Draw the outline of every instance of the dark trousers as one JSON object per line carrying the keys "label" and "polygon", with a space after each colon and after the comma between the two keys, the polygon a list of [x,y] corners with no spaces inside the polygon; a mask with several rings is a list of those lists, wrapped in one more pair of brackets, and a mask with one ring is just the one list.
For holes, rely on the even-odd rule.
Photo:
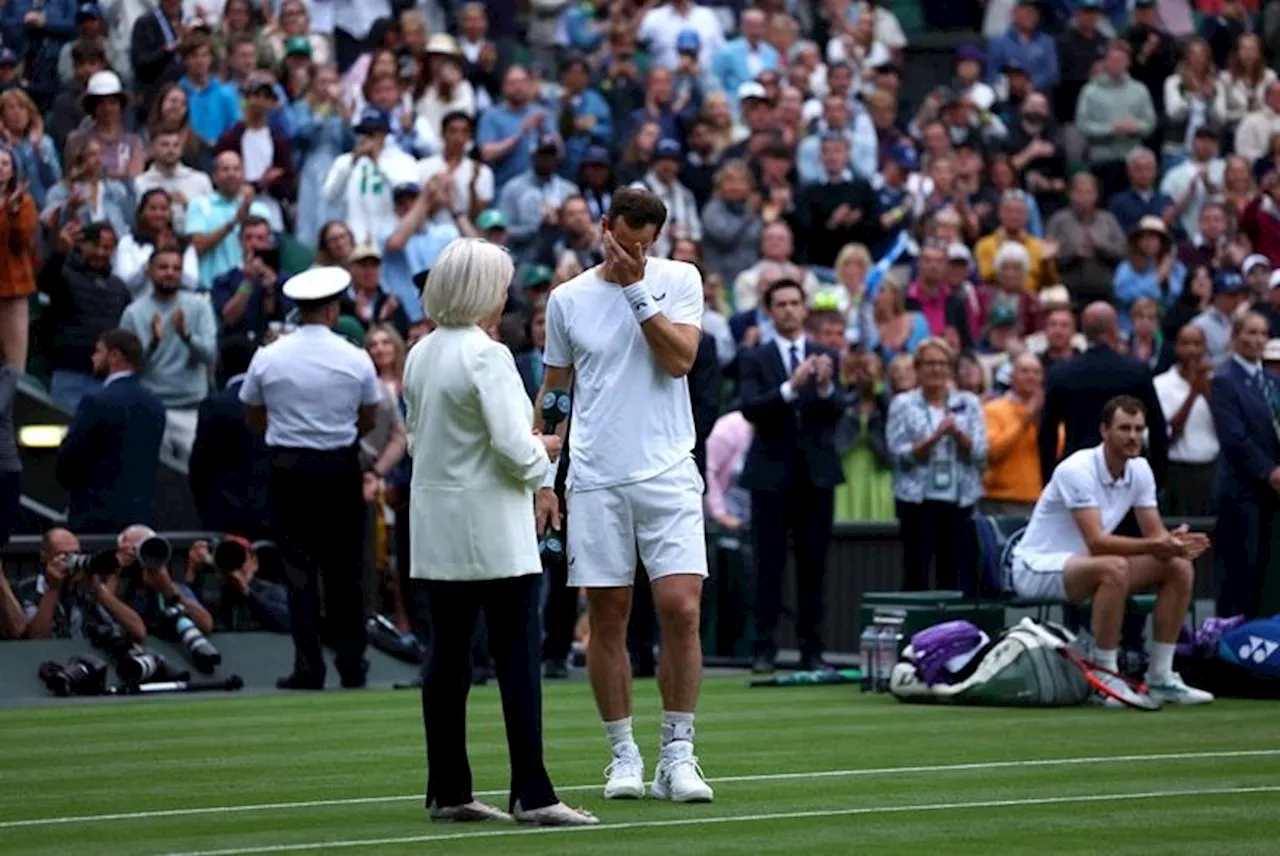
{"label": "dark trousers", "polygon": [[1214,535],[1215,579],[1217,589],[1216,614],[1223,617],[1238,615],[1254,618],[1259,614],[1263,580],[1271,558],[1272,529],[1277,509],[1275,502],[1224,497],[1219,499],[1219,511]]}
{"label": "dark trousers", "polygon": [[785,489],[751,491],[753,530],[756,560],[755,617],[755,648],[758,655],[771,656],[776,650],[775,634],[782,610],[782,577],[786,563],[789,535],[793,543],[797,589],[796,632],[801,654],[813,656],[823,652],[822,627],[826,562],[833,516],[833,490],[802,482]]}
{"label": "dark trousers", "polygon": [[339,27],[334,29],[334,60],[339,72],[345,74],[357,60],[364,51],[365,40],[358,39]]}
{"label": "dark trousers", "polygon": [[[904,574],[904,591],[960,590],[961,585],[971,586],[975,585],[976,539],[972,522],[973,506],[962,507],[952,503],[927,500],[921,503],[896,502],[903,548]],[[935,566],[935,585],[930,587],[929,568],[932,561]]]}
{"label": "dark trousers", "polygon": [[364,506],[361,494],[361,473],[354,449],[328,452],[299,449],[273,449],[270,463],[269,487],[273,527],[288,581],[292,633],[295,649],[295,673],[322,676],[326,670],[321,651],[320,590],[322,580],[328,639],[336,654],[335,663],[341,674],[359,672],[366,644],[360,576],[364,529]]}
{"label": "dark trousers", "polygon": [[1216,497],[1217,461],[1201,464],[1172,462],[1168,465],[1164,487],[1165,497],[1164,513],[1173,517],[1209,517],[1216,513]]}
{"label": "dark trousers", "polygon": [[1126,164],[1124,160],[1092,164],[1092,172],[1097,178],[1101,187],[1100,204],[1105,206],[1112,196],[1128,188],[1129,184]]}
{"label": "dark trousers", "polygon": [[541,631],[538,615],[541,580],[538,575],[463,582],[425,581],[433,640],[424,676],[422,702],[428,771],[426,802],[443,807],[459,805],[472,801],[472,778],[466,750],[466,704],[471,682],[472,639],[480,609],[488,616],[489,647],[496,664],[511,764],[510,808],[518,800],[524,809],[537,809],[558,802],[543,762],[540,669],[539,655]]}

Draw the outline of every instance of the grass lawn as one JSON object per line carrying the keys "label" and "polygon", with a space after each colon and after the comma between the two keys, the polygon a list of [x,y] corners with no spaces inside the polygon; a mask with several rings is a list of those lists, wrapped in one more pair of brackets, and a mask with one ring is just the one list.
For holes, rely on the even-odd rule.
{"label": "grass lawn", "polygon": [[[845,686],[746,689],[741,678],[708,679],[697,721],[699,756],[717,791],[713,805],[682,806],[652,801],[606,803],[599,793],[608,752],[587,685],[576,682],[545,687],[546,750],[550,772],[565,801],[595,810],[603,826],[571,831],[431,824],[423,811],[424,755],[418,695],[392,691],[126,700],[63,704],[0,711],[0,853],[47,854],[486,853],[720,854],[993,853],[1275,854],[1280,851],[1280,735],[1276,703],[1221,701],[1211,706],[1146,713],[1085,708],[1039,711],[910,707]],[[470,754],[478,793],[505,808],[506,752],[496,687],[472,692]],[[652,680],[636,687],[637,734],[651,772],[656,756],[659,704]]]}

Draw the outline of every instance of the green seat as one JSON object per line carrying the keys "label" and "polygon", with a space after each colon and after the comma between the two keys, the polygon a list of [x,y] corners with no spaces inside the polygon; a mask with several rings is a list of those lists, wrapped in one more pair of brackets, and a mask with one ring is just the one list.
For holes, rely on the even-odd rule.
{"label": "green seat", "polygon": [[884,8],[896,16],[905,34],[909,37],[922,33],[925,29],[922,0],[886,0],[883,4]]}
{"label": "green seat", "polygon": [[315,254],[314,250],[287,233],[282,233],[279,238],[281,272],[287,277],[299,273],[308,269],[314,264]]}

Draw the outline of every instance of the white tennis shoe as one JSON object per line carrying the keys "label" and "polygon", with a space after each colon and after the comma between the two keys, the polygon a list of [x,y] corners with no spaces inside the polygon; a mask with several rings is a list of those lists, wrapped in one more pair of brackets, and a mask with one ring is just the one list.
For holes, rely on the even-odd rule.
{"label": "white tennis shoe", "polygon": [[1168,678],[1162,683],[1158,684],[1149,681],[1148,686],[1149,694],[1164,704],[1185,705],[1194,705],[1205,704],[1213,702],[1215,697],[1209,692],[1192,687],[1186,684],[1178,673],[1170,672]]}
{"label": "white tennis shoe", "polygon": [[606,782],[603,793],[605,799],[642,799],[645,793],[644,778],[644,763],[637,745],[633,742],[616,747],[613,759],[605,770]]}
{"label": "white tennis shoe", "polygon": [[681,740],[670,743],[662,750],[651,789],[653,798],[685,803],[714,801],[714,792],[705,780],[691,742]]}

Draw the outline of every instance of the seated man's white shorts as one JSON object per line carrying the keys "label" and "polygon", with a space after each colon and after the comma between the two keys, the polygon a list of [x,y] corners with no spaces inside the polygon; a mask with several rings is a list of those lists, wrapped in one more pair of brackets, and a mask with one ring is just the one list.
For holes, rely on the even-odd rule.
{"label": "seated man's white shorts", "polygon": [[679,574],[707,576],[707,553],[703,513],[703,481],[692,458],[648,480],[601,489],[567,492],[568,585],[575,587],[632,587],[639,557],[650,579]]}
{"label": "seated man's white shorts", "polygon": [[1073,554],[1069,553],[1055,553],[1042,555],[1019,555],[1012,558],[1011,579],[1015,593],[1024,598],[1067,600],[1064,581],[1064,567]]}

